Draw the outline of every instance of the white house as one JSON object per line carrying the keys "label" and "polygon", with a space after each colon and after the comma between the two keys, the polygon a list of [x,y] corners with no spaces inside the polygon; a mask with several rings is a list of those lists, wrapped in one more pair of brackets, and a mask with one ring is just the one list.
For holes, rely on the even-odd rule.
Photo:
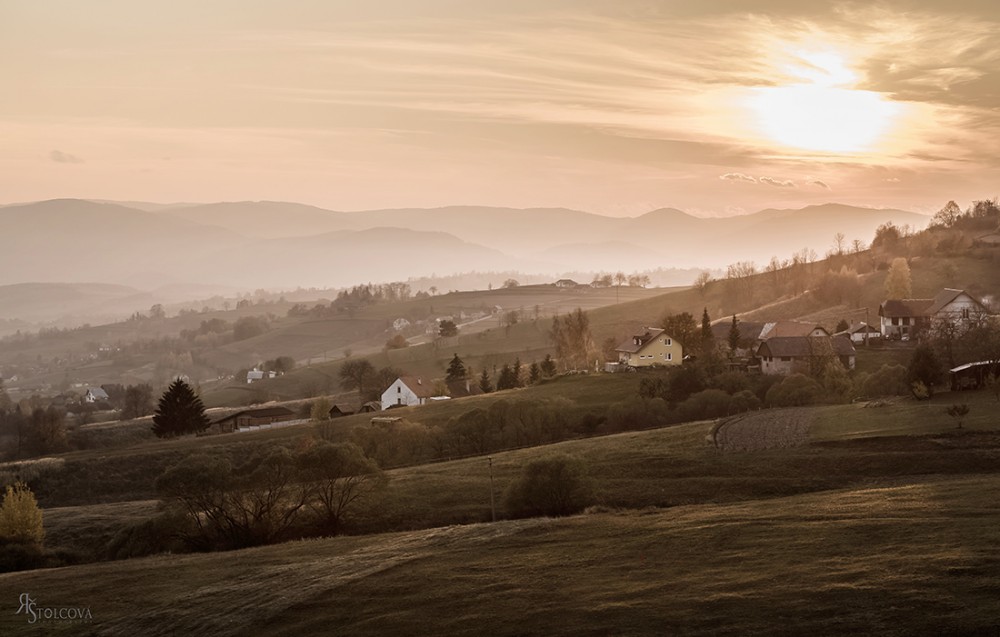
{"label": "white house", "polygon": [[408,376],[403,376],[394,381],[381,395],[381,406],[383,410],[388,409],[393,406],[410,406],[421,405],[437,395],[430,383],[418,377]]}
{"label": "white house", "polygon": [[247,383],[250,384],[256,381],[267,379],[272,379],[277,376],[277,372],[273,371],[255,370],[248,371],[247,376]]}
{"label": "white house", "polygon": [[884,336],[907,339],[916,332],[928,329],[938,329],[947,324],[970,326],[982,320],[991,313],[982,303],[963,290],[949,288],[945,288],[932,299],[889,299],[880,304],[881,331]]}
{"label": "white house", "polygon": [[409,320],[401,317],[394,320],[392,325],[394,330],[398,332],[410,327],[411,324]]}
{"label": "white house", "polygon": [[857,344],[864,343],[866,338],[873,339],[881,337],[881,333],[877,328],[868,325],[864,322],[860,322],[859,324],[851,326],[846,330],[835,334],[834,336],[845,336],[850,338],[853,343]]}
{"label": "white house", "polygon": [[109,399],[109,395],[101,388],[88,388],[83,398],[84,402],[93,404],[98,401],[106,401]]}

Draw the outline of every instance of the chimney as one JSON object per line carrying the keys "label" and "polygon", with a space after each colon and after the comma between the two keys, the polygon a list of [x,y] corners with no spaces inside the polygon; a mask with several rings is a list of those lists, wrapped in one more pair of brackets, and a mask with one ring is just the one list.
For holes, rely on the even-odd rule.
{"label": "chimney", "polygon": [[420,385],[422,385],[422,379],[420,378],[417,379],[417,384]]}

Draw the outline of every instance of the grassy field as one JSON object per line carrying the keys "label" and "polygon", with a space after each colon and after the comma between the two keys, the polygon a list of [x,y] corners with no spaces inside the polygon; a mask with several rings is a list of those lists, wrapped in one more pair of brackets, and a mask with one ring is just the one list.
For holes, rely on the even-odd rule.
{"label": "grassy field", "polygon": [[[0,576],[10,598],[0,620],[2,634],[101,635],[300,635],[304,634],[409,635],[417,634],[692,635],[810,634],[991,635],[1000,627],[999,513],[992,498],[1000,483],[995,474],[899,481],[895,485],[844,490],[757,501],[590,514],[561,520],[540,519],[457,526],[394,534],[309,541],[222,554],[167,556]],[[33,626],[14,612],[18,592],[29,592],[41,606],[88,606],[94,619],[85,625],[49,622]]]}

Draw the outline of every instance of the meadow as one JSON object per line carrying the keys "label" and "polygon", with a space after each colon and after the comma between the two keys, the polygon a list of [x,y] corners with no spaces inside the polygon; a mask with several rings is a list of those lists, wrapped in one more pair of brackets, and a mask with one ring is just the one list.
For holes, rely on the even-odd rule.
{"label": "meadow", "polygon": [[[767,499],[626,510],[595,509],[577,517],[466,524],[409,532],[305,541],[222,554],[154,557],[0,576],[5,591],[29,591],[42,605],[90,607],[94,620],[85,624],[43,623],[45,634],[143,635],[200,634],[298,635],[332,632],[355,635],[436,634],[684,634],[699,635],[804,634],[989,635],[997,628],[999,516],[991,497],[1000,484],[996,474],[897,478],[889,483]],[[3,634],[37,634],[38,628],[10,611],[0,618]]]}

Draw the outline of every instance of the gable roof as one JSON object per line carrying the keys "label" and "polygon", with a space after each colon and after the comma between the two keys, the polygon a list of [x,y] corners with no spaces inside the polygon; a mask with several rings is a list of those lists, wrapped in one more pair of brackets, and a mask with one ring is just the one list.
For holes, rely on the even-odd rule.
{"label": "gable roof", "polygon": [[659,328],[645,328],[644,332],[640,334],[634,335],[617,347],[615,351],[631,353],[637,353],[650,342],[654,340],[666,331]]}
{"label": "gable roof", "polygon": [[829,336],[829,332],[819,324],[785,320],[787,321],[781,321],[765,323],[757,338],[761,340],[765,340],[776,337],[789,337],[810,336],[814,330],[819,329]]}
{"label": "gable roof", "polygon": [[856,356],[856,350],[849,338],[823,336],[817,337],[794,336],[790,337],[773,337],[761,343],[758,353],[766,349],[770,356],[777,357],[806,358],[825,356]]}
{"label": "gable roof", "polygon": [[889,299],[882,302],[879,308],[879,315],[885,317],[919,317],[928,315],[927,311],[934,303],[934,299]]}
{"label": "gable roof", "polygon": [[949,304],[956,300],[960,296],[965,294],[984,310],[987,309],[976,299],[962,290],[949,288],[945,288],[934,297],[933,303],[926,312],[930,315],[936,314]]}
{"label": "gable roof", "polygon": [[87,393],[96,399],[107,400],[109,396],[106,391],[102,388],[88,388]]}
{"label": "gable roof", "polygon": [[876,334],[881,333],[879,329],[864,322],[861,322],[856,325],[850,327],[846,330],[834,334],[834,336],[841,335],[857,334],[866,332]]}
{"label": "gable roof", "polygon": [[[766,324],[762,322],[746,321],[738,319],[737,324],[740,334],[741,341],[749,339],[756,340]],[[731,317],[728,319],[720,320],[712,324],[711,328],[714,338],[720,342],[727,342],[732,325]]]}
{"label": "gable roof", "polygon": [[287,408],[279,406],[274,407],[260,408],[239,411],[225,416],[213,421],[213,423],[220,423],[228,420],[235,419],[241,416],[247,416],[253,418],[282,417],[295,415],[293,411]]}
{"label": "gable roof", "polygon": [[399,377],[398,380],[403,382],[418,398],[429,398],[437,395],[431,383],[425,381],[420,377],[405,375]]}

